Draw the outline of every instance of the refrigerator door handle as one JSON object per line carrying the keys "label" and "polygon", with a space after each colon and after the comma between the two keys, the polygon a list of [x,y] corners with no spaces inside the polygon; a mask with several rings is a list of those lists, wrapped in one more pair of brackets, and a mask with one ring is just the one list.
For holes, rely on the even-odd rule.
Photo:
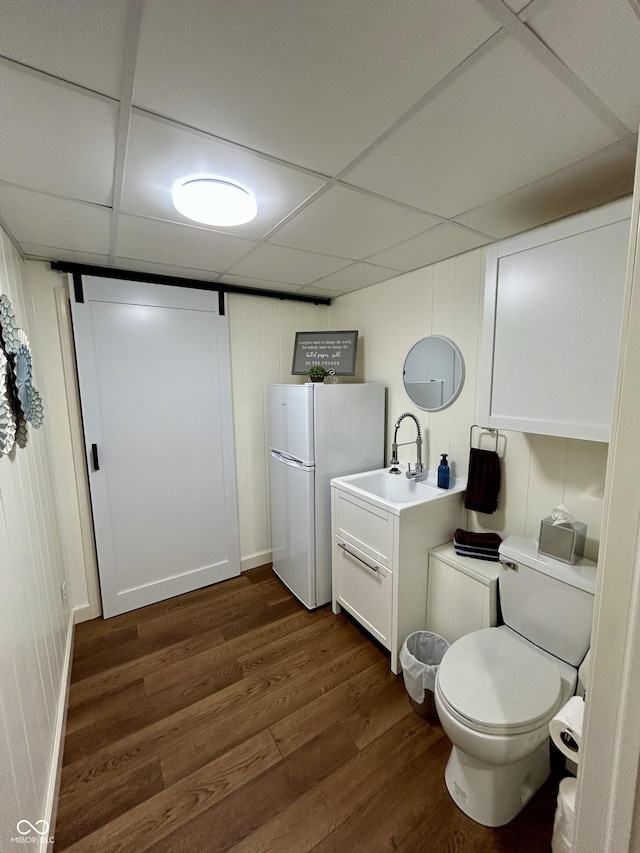
{"label": "refrigerator door handle", "polygon": [[313,470],[313,464],[307,464],[284,453],[272,450],[271,449],[270,454],[274,459],[292,467],[303,470]]}
{"label": "refrigerator door handle", "polygon": [[386,575],[386,572],[381,572],[379,567],[374,566],[367,562],[359,556],[351,551],[344,543],[339,542],[338,546],[346,552],[350,556],[358,561],[374,573]]}

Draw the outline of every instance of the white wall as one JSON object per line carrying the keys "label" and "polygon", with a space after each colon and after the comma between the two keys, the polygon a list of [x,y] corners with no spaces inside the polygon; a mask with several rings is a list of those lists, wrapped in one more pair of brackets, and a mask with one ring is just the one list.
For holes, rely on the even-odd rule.
{"label": "white wall", "polygon": [[[484,260],[483,250],[477,250],[335,299],[330,307],[232,294],[228,297],[241,554],[243,570],[270,560],[266,441],[266,388],[270,382],[302,382],[305,378],[290,376],[295,331],[354,328],[360,330],[357,381],[379,381],[387,386],[387,455],[395,420],[403,411],[415,408],[401,384],[404,356],[415,342],[427,334],[442,334],[455,340],[464,354],[467,378],[461,395],[450,408],[434,414],[417,411],[424,429],[429,467],[437,466],[441,453],[448,453],[454,474],[467,475],[470,424],[474,423],[477,365],[480,340]],[[575,516],[589,525],[587,555],[596,559],[600,529],[607,445],[506,432],[506,454],[503,461],[503,481],[498,512],[490,517],[471,512],[468,529],[488,529],[537,537],[540,520],[557,504],[564,503]],[[83,502],[82,473],[72,452],[72,432],[81,428],[68,416],[59,326],[54,297],[56,288],[66,285],[66,277],[51,271],[47,263],[27,263],[46,358],[42,368],[51,391],[49,417],[55,449],[55,481],[63,528],[63,540],[73,603],[80,619],[98,615],[96,567],[91,549],[82,539],[81,516]],[[402,426],[401,441],[412,436],[409,424]],[[71,345],[63,332],[62,347]],[[407,460],[407,447],[400,457]]]}
{"label": "white wall", "polygon": [[[395,419],[407,409],[416,410],[424,429],[429,467],[437,466],[441,453],[448,453],[453,472],[466,477],[469,453],[469,428],[474,422],[485,253],[480,249],[335,299],[331,307],[233,294],[228,299],[241,558],[243,570],[270,560],[269,513],[267,497],[266,388],[270,382],[304,382],[305,378],[290,376],[295,331],[354,328],[360,331],[356,381],[381,382],[387,386],[387,456]],[[587,556],[596,559],[600,531],[607,444],[504,432],[503,484],[498,510],[493,516],[471,513],[467,525],[472,530],[496,530],[502,534],[517,533],[537,538],[540,521],[555,505],[563,502],[576,517],[588,525]],[[66,277],[51,271],[48,264],[31,262],[27,265],[46,357],[43,367],[52,394],[49,412],[55,451],[55,480],[64,533],[63,540],[74,606],[80,619],[98,615],[99,608],[93,551],[82,541],[81,510],[87,499],[77,492],[83,474],[72,454],[72,432],[80,426],[69,422],[62,360],[65,338],[61,345],[54,297],[56,288],[66,285]],[[428,334],[446,335],[458,343],[465,359],[466,379],[462,393],[450,408],[431,414],[417,410],[403,389],[402,371],[405,355],[416,341]],[[401,441],[412,436],[409,424],[402,427]],[[401,458],[407,459],[407,448],[401,449]]]}
{"label": "white wall", "polygon": [[[425,463],[428,457],[429,469],[437,468],[441,453],[450,453],[452,472],[465,476],[468,462],[468,430],[473,421],[479,336],[479,315],[482,291],[482,253],[478,251],[460,256],[335,299],[329,309],[329,326],[336,329],[359,329],[357,380],[381,382],[387,387],[387,435],[386,450],[389,455],[394,423],[402,412],[415,409],[425,434]],[[420,338],[431,334],[443,335],[455,340],[463,353],[466,369],[466,383],[454,405],[444,411],[430,414],[417,409],[404,390],[402,372],[405,355]],[[408,422],[401,427],[399,442],[415,438],[413,428]],[[400,448],[400,460],[416,459],[412,448]]]}
{"label": "white wall", "polygon": [[[51,271],[49,263],[33,261],[26,264],[42,352],[46,354],[39,371],[50,390],[47,413],[54,453],[53,460],[54,480],[63,536],[62,540],[70,597],[77,622],[92,618],[101,614],[89,494],[79,402],[66,274]],[[67,393],[67,384],[74,392]]]}
{"label": "white wall", "polygon": [[327,306],[231,294],[228,299],[237,480],[238,492],[241,558],[243,570],[269,562],[271,558],[269,511],[268,507],[266,394],[269,383],[285,383],[304,382],[307,377],[292,377],[291,372],[296,331],[327,330]]}
{"label": "white wall", "polygon": [[637,178],[640,174],[640,151],[639,147],[632,215],[622,336],[612,430],[611,453],[606,486],[601,566],[596,591],[591,662],[591,677],[587,695],[578,787],[577,825],[573,848],[581,853],[639,851],[640,846],[640,717],[638,710],[640,699],[640,443],[637,436],[640,419],[640,196]]}
{"label": "white wall", "polygon": [[[335,299],[329,310],[329,327],[337,329],[360,329],[359,380],[383,382],[388,388],[387,429],[387,457],[394,423],[399,415],[408,409],[416,412],[425,432],[430,469],[436,469],[441,453],[448,453],[453,472],[465,477],[468,469],[470,426],[475,422],[476,382],[479,347],[481,336],[484,251],[476,250],[399,277]],[[468,528],[472,530],[494,530],[502,534],[518,534],[537,539],[541,520],[555,506],[563,502],[572,514],[588,525],[586,556],[597,560],[608,446],[604,444],[503,431],[500,447],[502,455],[502,485],[497,513],[490,515],[469,512]],[[417,409],[405,392],[402,380],[404,358],[413,344],[422,337],[432,334],[444,335],[454,340],[462,350],[466,369],[465,385],[459,398],[446,410],[430,414]],[[400,440],[413,438],[410,426],[403,425]],[[486,432],[481,442],[483,447],[493,447]],[[407,448],[402,448],[401,458],[407,459]]]}
{"label": "white wall", "polygon": [[27,331],[33,351],[34,379],[44,401],[45,421],[39,431],[28,427],[29,439],[26,449],[17,448],[0,460],[0,667],[0,849],[9,851],[18,820],[50,820],[65,704],[71,633],[70,611],[62,602],[60,588],[65,576],[63,555],[53,478],[49,407],[51,398],[41,369],[46,355],[35,324],[26,268],[4,233],[0,231],[0,290],[10,298],[20,326]]}

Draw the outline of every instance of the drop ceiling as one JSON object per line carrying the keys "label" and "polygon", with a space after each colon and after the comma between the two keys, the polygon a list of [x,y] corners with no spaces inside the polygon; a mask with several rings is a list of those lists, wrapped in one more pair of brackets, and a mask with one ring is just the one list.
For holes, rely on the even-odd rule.
{"label": "drop ceiling", "polygon": [[[0,220],[25,257],[69,261],[329,298],[367,286],[632,192],[640,109],[640,20],[634,0],[373,0],[104,0],[0,0]],[[196,174],[218,175],[253,188],[259,213],[252,222],[229,229],[192,224],[173,208],[170,189],[179,178]]]}

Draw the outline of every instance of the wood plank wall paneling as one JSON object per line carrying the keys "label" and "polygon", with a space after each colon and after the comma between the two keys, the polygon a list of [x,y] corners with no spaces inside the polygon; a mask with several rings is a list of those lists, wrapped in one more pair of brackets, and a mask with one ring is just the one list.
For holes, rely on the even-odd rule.
{"label": "wood plank wall paneling", "polygon": [[[66,274],[53,272],[46,262],[31,261],[26,264],[38,331],[38,344],[44,356],[39,362],[39,375],[48,388],[47,419],[52,442],[55,485],[63,538],[63,545],[71,600],[76,621],[97,617],[101,611],[89,494],[89,487],[84,456],[84,439],[81,420],[74,347],[71,329],[71,317]],[[72,393],[65,387],[67,381]]]}
{"label": "wood plank wall paneling", "polygon": [[[445,790],[444,769],[451,747],[437,720],[426,721],[411,711],[402,678],[389,672],[389,655],[346,615],[334,616],[328,607],[309,613],[275,576],[268,565],[222,583],[103,622],[98,620],[77,626],[56,847],[70,853],[127,851],[165,853],[200,850],[293,853],[356,850],[378,853],[430,851],[544,853],[549,849],[559,774],[557,770],[511,825],[495,830],[475,824],[458,809]],[[172,632],[158,630],[167,619]]]}
{"label": "wood plank wall paneling", "polygon": [[46,417],[47,393],[39,367],[45,355],[40,350],[25,265],[5,234],[0,232],[0,290],[10,298],[19,324],[28,334],[33,352],[34,380],[44,400],[45,422],[39,431],[29,427],[29,440],[26,449],[17,448],[8,456],[0,458],[0,655],[0,708],[3,735],[0,739],[0,850],[9,849],[18,821],[25,818],[33,823],[48,818],[46,810],[52,764],[55,760],[55,741],[61,703],[67,685],[64,681],[65,655],[71,626],[69,609],[63,606],[60,589],[65,576],[62,544],[52,473],[52,450]]}
{"label": "wood plank wall paneling", "polygon": [[[387,459],[395,420],[404,410],[417,412],[424,431],[430,469],[437,468],[441,453],[448,453],[453,472],[466,478],[468,467],[470,425],[475,422],[477,371],[482,329],[484,250],[476,250],[337,298],[329,308],[329,327],[339,329],[359,328],[360,334],[359,381],[378,381],[387,385]],[[478,531],[493,530],[503,535],[518,534],[538,539],[540,520],[549,515],[554,506],[564,504],[575,517],[588,525],[585,557],[597,560],[600,536],[608,446],[602,443],[532,435],[504,431],[501,447],[505,454],[502,464],[502,486],[498,509],[494,515],[468,513],[467,529]],[[451,337],[463,351],[466,375],[463,391],[452,406],[442,412],[430,413],[419,411],[406,394],[402,381],[403,361],[411,346],[421,338],[432,333]],[[400,459],[406,462],[411,449],[401,448]],[[482,447],[493,446],[484,439]]]}
{"label": "wood plank wall paneling", "polygon": [[[431,469],[437,466],[442,453],[449,452],[453,470],[466,477],[468,461],[468,431],[474,415],[484,255],[477,251],[430,266],[337,298],[329,308],[329,323],[332,328],[358,328],[360,332],[359,346],[363,352],[358,381],[381,381],[387,388],[387,436],[386,449],[388,457],[394,422],[402,412],[409,410],[417,413],[425,434],[426,451],[423,455]],[[406,393],[402,379],[404,359],[412,346],[423,336],[438,334],[452,338],[462,350],[465,362],[466,378],[464,388],[453,406],[441,412],[429,413],[417,409]],[[400,448],[401,461],[415,460],[412,448]],[[413,437],[410,427],[403,425],[400,440],[408,440]]]}
{"label": "wood plank wall paneling", "polygon": [[268,502],[267,390],[270,383],[304,383],[305,378],[290,375],[296,331],[327,329],[327,306],[229,294],[228,298],[234,420],[240,532],[240,545],[243,569],[259,565],[270,559],[270,524]]}

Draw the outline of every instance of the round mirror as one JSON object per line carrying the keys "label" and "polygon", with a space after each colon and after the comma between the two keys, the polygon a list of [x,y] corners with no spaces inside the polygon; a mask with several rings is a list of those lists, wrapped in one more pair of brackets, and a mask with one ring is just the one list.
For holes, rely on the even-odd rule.
{"label": "round mirror", "polygon": [[464,361],[461,351],[453,341],[445,337],[436,335],[423,338],[412,347],[405,360],[403,371],[404,386],[411,400],[420,408],[427,411],[438,411],[451,405],[461,392],[464,382]]}

